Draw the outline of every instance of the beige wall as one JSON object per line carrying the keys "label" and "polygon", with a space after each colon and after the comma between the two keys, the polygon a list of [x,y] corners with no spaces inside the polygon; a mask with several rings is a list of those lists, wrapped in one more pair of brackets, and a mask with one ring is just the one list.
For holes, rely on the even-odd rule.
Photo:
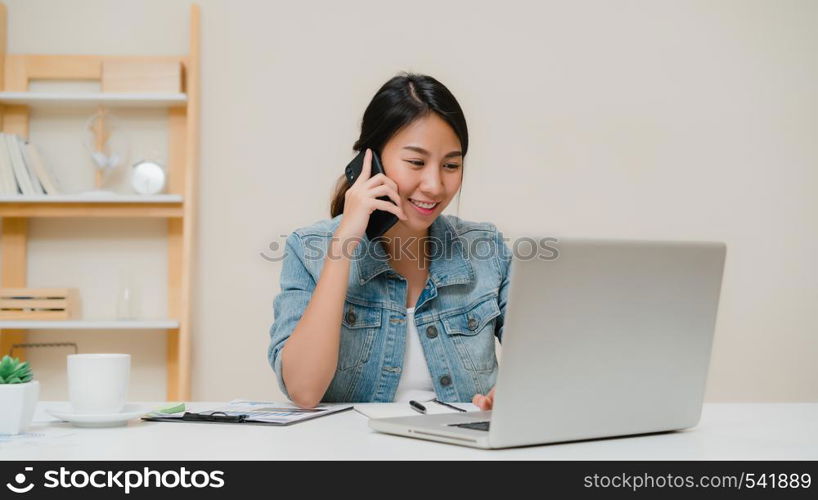
{"label": "beige wall", "polygon": [[[471,137],[460,216],[494,222],[512,236],[528,231],[549,234],[647,238],[714,239],[728,243],[728,258],[707,394],[708,401],[818,401],[818,195],[818,28],[818,4],[808,0],[764,1],[400,2],[226,2],[201,0],[203,29],[201,173],[197,279],[195,292],[193,399],[281,398],[265,356],[280,268],[259,255],[293,229],[326,216],[331,185],[350,156],[364,107],[379,85],[401,69],[431,74],[446,84],[460,100],[469,121]],[[29,278],[32,285],[78,284],[83,292],[85,317],[112,316],[123,267],[135,273],[146,318],[165,315],[164,223],[160,221],[52,221],[33,222]],[[9,15],[9,53],[177,54],[187,52],[188,1],[5,0]],[[40,333],[39,340],[77,340],[84,351],[126,351],[135,354],[131,399],[164,399],[164,345],[159,332]],[[80,146],[81,115],[33,119],[32,132],[66,184],[79,191],[91,180]],[[65,398],[63,351],[43,351],[32,354],[45,399]],[[138,150],[164,155],[161,123],[144,116],[128,115]]]}

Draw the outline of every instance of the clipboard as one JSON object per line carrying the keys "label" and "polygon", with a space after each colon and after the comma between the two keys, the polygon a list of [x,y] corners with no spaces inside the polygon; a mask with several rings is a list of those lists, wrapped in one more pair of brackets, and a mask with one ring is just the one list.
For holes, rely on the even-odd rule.
{"label": "clipboard", "polygon": [[200,412],[189,412],[170,414],[155,412],[141,418],[145,421],[187,423],[210,423],[233,424],[265,425],[284,426],[352,409],[353,404],[323,404],[311,409],[303,409],[286,403],[264,402],[258,402],[242,400],[233,400],[224,407]]}

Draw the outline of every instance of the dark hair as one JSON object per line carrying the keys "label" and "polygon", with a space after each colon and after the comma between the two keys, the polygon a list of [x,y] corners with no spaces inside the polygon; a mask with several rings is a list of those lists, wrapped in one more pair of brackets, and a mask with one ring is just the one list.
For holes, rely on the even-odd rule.
{"label": "dark hair", "polygon": [[[462,154],[464,159],[468,149],[468,133],[465,117],[459,104],[453,95],[442,83],[430,76],[404,72],[390,79],[378,90],[365,110],[361,126],[360,136],[353,146],[354,151],[359,152],[368,148],[381,155],[387,141],[402,128],[419,118],[434,112],[450,125],[460,140]],[[336,184],[330,209],[332,218],[344,212],[345,192],[351,187],[343,173]]]}

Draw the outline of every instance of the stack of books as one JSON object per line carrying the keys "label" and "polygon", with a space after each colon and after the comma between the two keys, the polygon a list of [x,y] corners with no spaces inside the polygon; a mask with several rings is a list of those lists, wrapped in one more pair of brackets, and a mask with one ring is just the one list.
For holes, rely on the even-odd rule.
{"label": "stack of books", "polygon": [[45,166],[39,153],[34,145],[16,134],[0,133],[0,195],[55,195],[60,193],[52,172]]}

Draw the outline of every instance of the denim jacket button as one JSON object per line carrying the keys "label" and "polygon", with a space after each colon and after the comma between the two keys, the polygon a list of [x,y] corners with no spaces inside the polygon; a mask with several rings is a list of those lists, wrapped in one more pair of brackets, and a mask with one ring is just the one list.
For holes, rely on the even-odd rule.
{"label": "denim jacket button", "polygon": [[357,318],[356,317],[355,313],[352,311],[348,311],[346,315],[346,319],[347,321],[350,325],[354,325],[355,322]]}
{"label": "denim jacket button", "polygon": [[470,330],[474,330],[476,329],[478,325],[478,321],[474,318],[469,318],[468,321],[468,327]]}
{"label": "denim jacket button", "polygon": [[445,376],[440,377],[439,382],[440,380],[441,385],[445,386],[449,386],[451,383],[451,378],[447,375],[443,375]]}
{"label": "denim jacket button", "polygon": [[437,329],[433,324],[426,329],[426,333],[427,337],[431,339],[437,337],[438,333]]}

